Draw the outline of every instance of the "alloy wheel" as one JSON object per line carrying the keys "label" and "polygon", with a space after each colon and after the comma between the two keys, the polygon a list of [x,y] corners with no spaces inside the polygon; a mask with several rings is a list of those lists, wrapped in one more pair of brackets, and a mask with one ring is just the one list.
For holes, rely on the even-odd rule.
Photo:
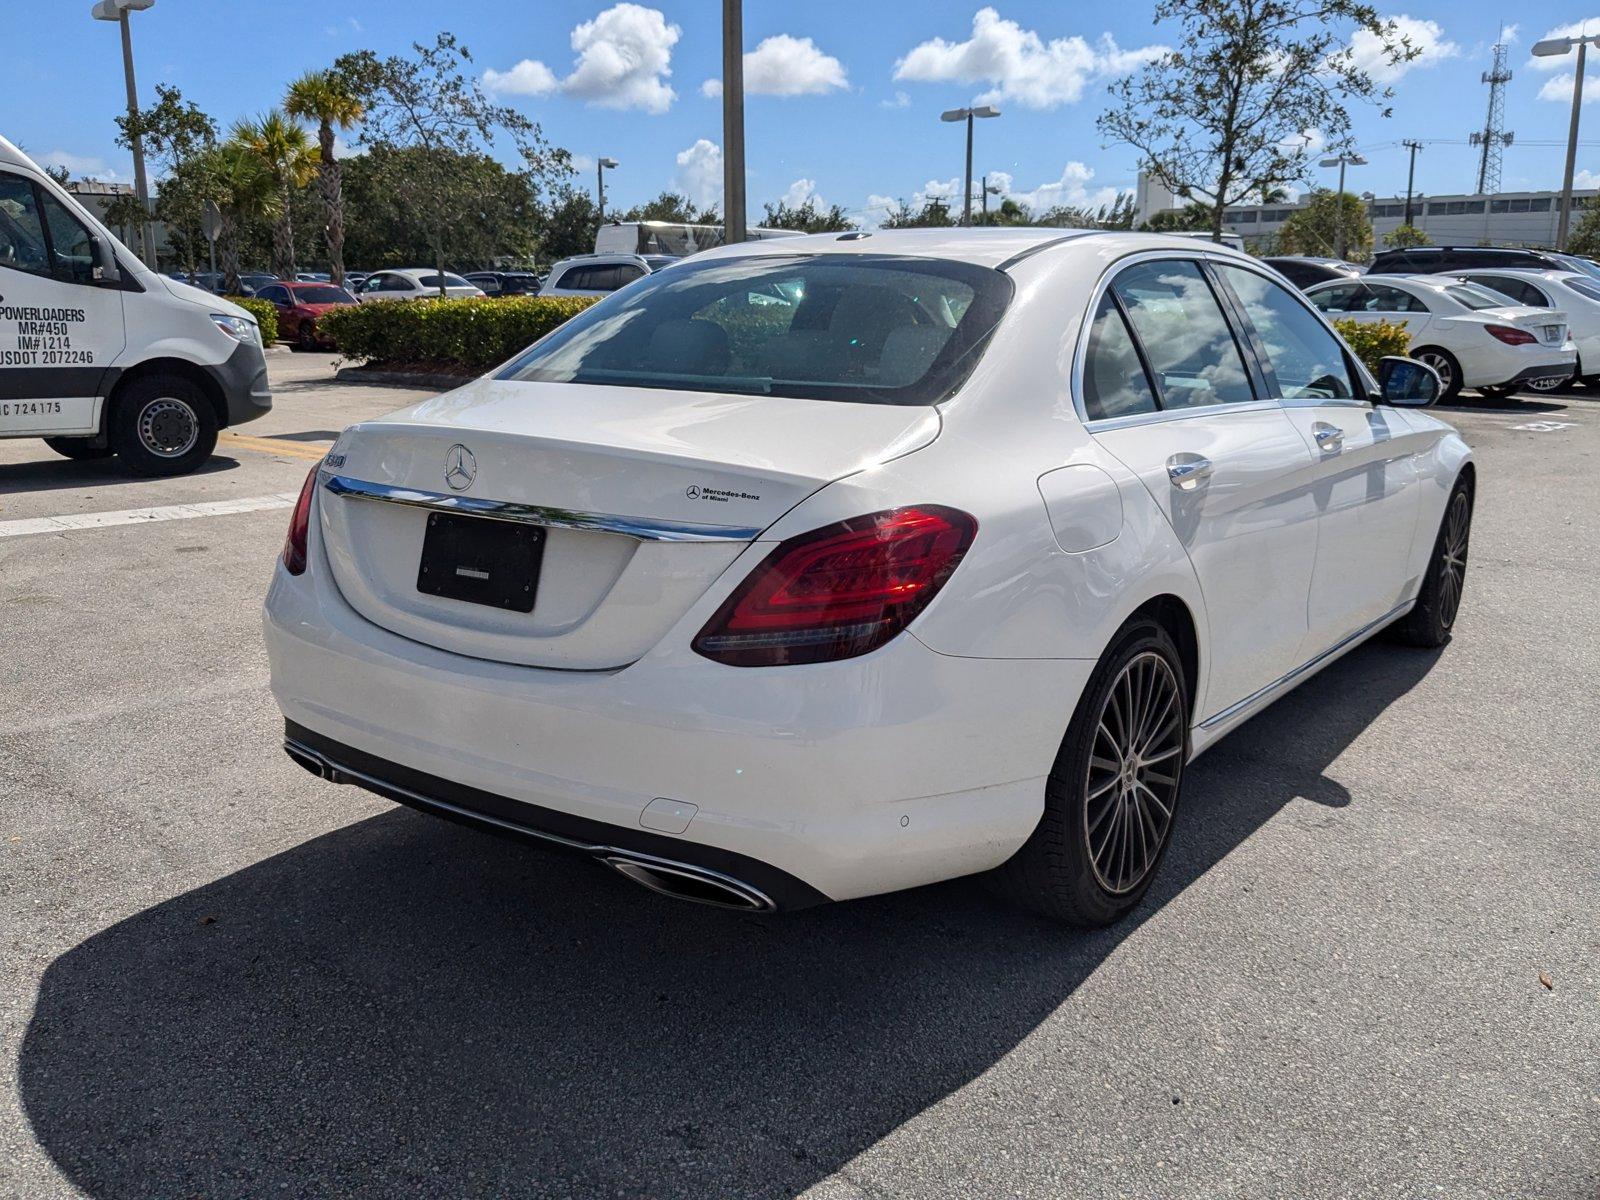
{"label": "alloy wheel", "polygon": [[1466,493],[1462,491],[1456,494],[1451,503],[1442,540],[1439,568],[1440,572],[1439,614],[1443,627],[1447,630],[1452,626],[1458,611],[1463,592],[1469,545],[1470,525],[1470,512]]}
{"label": "alloy wheel", "polygon": [[1085,783],[1084,833],[1094,874],[1101,887],[1116,895],[1132,891],[1149,875],[1159,857],[1173,817],[1181,775],[1185,731],[1181,689],[1170,662],[1162,655],[1149,650],[1135,656],[1122,668],[1103,702],[1089,758]]}
{"label": "alloy wheel", "polygon": [[200,421],[193,409],[185,402],[176,398],[166,397],[153,400],[139,414],[137,429],[139,439],[143,447],[152,454],[162,458],[179,458],[194,448],[200,436]]}
{"label": "alloy wheel", "polygon": [[1433,368],[1440,377],[1441,385],[1441,395],[1448,394],[1454,382],[1454,372],[1450,360],[1439,354],[1425,353],[1418,356],[1419,361]]}

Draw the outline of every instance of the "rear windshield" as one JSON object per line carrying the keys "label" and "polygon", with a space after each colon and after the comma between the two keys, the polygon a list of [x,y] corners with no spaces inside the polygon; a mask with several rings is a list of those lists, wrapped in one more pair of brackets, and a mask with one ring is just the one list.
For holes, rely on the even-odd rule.
{"label": "rear windshield", "polygon": [[[444,273],[444,287],[470,287],[475,286],[460,276],[449,273]],[[420,286],[436,288],[440,286],[440,277],[436,274],[419,275],[418,282]]]}
{"label": "rear windshield", "polygon": [[566,322],[506,368],[500,378],[552,382],[568,382],[900,405],[932,405],[950,396],[970,372],[1013,294],[1010,277],[993,269],[944,260],[839,254],[762,256],[683,263],[666,272],[652,274]]}
{"label": "rear windshield", "polygon": [[356,303],[353,297],[343,289],[332,285],[319,287],[303,287],[294,289],[293,296],[297,302],[309,304],[327,304]]}
{"label": "rear windshield", "polygon": [[1505,295],[1474,284],[1455,284],[1445,288],[1446,294],[1468,309],[1477,310],[1520,306],[1520,301]]}

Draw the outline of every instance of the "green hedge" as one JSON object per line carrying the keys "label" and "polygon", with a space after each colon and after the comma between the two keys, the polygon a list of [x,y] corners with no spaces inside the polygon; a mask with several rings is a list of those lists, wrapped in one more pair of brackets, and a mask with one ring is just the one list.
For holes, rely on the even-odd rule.
{"label": "green hedge", "polygon": [[278,338],[278,330],[276,308],[272,303],[254,298],[235,296],[229,296],[224,298],[245,309],[255,320],[260,328],[263,344],[268,347]]}
{"label": "green hedge", "polygon": [[1362,323],[1349,318],[1340,318],[1333,321],[1334,326],[1349,346],[1376,376],[1381,358],[1388,356],[1407,356],[1411,337],[1403,322],[1380,321],[1372,324]]}
{"label": "green hedge", "polygon": [[373,364],[426,364],[479,373],[505,361],[594,302],[593,297],[515,297],[373,302],[332,310],[319,321],[318,330],[333,338],[343,357]]}

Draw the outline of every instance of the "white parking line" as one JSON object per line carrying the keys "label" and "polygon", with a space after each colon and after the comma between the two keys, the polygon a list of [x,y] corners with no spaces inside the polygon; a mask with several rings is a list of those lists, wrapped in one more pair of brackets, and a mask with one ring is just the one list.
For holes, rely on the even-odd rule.
{"label": "white parking line", "polygon": [[0,521],[0,538],[80,530],[243,513],[293,507],[299,492],[287,492],[246,498],[125,510]]}

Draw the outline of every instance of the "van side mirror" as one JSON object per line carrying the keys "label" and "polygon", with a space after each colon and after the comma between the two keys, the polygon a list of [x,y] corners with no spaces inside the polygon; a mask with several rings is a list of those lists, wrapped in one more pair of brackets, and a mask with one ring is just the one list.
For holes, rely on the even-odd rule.
{"label": "van side mirror", "polygon": [[1380,402],[1397,407],[1426,407],[1436,402],[1442,391],[1442,383],[1437,373],[1427,364],[1403,356],[1385,356],[1380,361],[1377,375],[1380,388]]}
{"label": "van side mirror", "polygon": [[104,239],[93,234],[90,239],[93,257],[93,278],[96,283],[114,284],[120,282],[120,271],[113,251]]}

